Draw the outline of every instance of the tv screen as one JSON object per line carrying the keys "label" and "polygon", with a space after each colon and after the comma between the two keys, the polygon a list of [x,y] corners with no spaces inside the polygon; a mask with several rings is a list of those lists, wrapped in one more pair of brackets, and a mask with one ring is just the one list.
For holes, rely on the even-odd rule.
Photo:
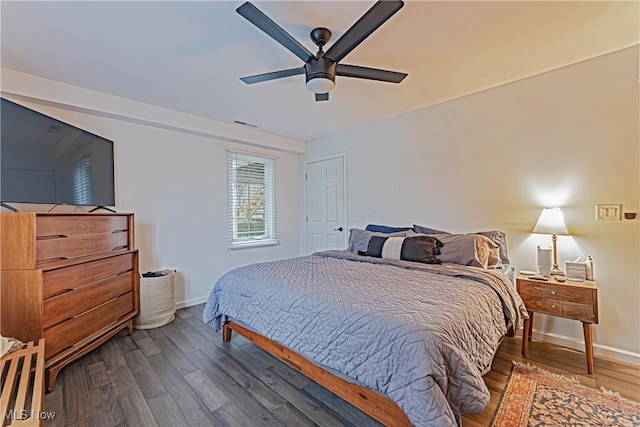
{"label": "tv screen", "polygon": [[106,206],[115,206],[114,175],[114,159],[113,142],[96,135],[2,98],[0,110],[1,125],[0,130],[0,198],[2,202],[14,202]]}

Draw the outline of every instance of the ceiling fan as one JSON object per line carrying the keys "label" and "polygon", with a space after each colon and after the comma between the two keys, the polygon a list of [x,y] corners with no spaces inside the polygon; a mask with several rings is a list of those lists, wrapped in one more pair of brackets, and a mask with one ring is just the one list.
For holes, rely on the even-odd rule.
{"label": "ceiling fan", "polygon": [[404,73],[338,63],[404,5],[403,1],[378,1],[325,52],[323,48],[332,35],[329,29],[321,27],[315,28],[310,33],[311,40],[319,47],[317,54],[313,54],[250,2],[245,2],[235,11],[275,40],[303,61],[305,66],[239,78],[246,84],[250,84],[302,74],[306,74],[306,87],[315,94],[315,101],[328,101],[330,92],[335,86],[335,76],[342,76],[397,83],[399,83],[408,75]]}

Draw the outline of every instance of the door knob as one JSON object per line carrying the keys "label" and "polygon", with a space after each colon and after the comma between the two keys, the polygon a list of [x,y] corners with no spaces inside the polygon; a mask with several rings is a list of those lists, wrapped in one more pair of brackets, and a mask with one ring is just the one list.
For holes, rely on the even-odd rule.
{"label": "door knob", "polygon": [[340,227],[336,229],[333,229],[333,231],[337,231],[341,232],[343,231],[343,227]]}

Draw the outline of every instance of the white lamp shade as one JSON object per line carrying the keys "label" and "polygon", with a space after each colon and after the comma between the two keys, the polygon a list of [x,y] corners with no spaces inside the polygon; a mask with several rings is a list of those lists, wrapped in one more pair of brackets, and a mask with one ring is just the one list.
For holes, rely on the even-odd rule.
{"label": "white lamp shade", "polygon": [[317,77],[311,79],[307,81],[306,85],[307,89],[314,93],[321,94],[327,93],[331,91],[335,86],[335,82],[328,78]]}
{"label": "white lamp shade", "polygon": [[533,230],[533,233],[557,235],[569,235],[561,209],[558,207],[553,208],[544,208]]}

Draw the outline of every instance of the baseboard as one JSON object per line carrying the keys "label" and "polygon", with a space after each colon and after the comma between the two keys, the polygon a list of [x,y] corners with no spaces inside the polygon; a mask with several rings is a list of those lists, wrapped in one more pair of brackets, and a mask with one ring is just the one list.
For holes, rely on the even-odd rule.
{"label": "baseboard", "polygon": [[196,305],[201,304],[206,302],[208,297],[206,296],[202,296],[200,297],[194,298],[182,301],[176,303],[176,309],[180,309]]}
{"label": "baseboard", "polygon": [[[640,354],[621,349],[594,343],[594,356],[637,366],[640,366]],[[585,352],[584,341],[576,339],[572,337],[551,333],[546,333],[533,329],[533,336],[534,339],[562,346],[583,352]]]}

